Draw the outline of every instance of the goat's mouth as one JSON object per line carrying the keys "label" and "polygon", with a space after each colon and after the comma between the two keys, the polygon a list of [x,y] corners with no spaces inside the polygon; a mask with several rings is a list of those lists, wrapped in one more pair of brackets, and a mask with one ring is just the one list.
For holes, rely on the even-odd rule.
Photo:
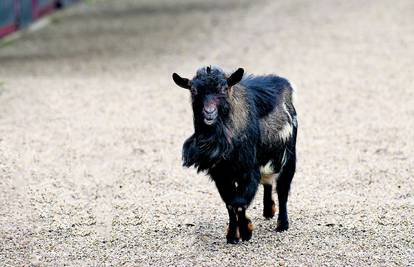
{"label": "goat's mouth", "polygon": [[205,124],[210,126],[210,125],[214,124],[218,116],[217,108],[216,110],[215,108],[211,110],[210,111],[205,109],[203,111],[204,122]]}
{"label": "goat's mouth", "polygon": [[216,119],[214,118],[204,118],[204,122],[205,124],[210,126],[211,125],[215,123]]}

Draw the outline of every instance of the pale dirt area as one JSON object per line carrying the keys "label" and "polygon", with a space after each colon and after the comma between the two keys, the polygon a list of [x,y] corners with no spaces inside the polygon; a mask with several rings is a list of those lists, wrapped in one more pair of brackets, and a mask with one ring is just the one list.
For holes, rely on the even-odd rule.
{"label": "pale dirt area", "polygon": [[[116,0],[77,5],[53,17],[52,24],[0,49],[0,266],[171,266],[414,266],[414,4],[412,0],[390,1],[178,1],[120,1]],[[213,183],[205,176],[181,167],[181,145],[193,131],[188,92],[175,86],[171,78],[172,71],[191,77],[198,67],[207,64],[217,64],[228,70],[240,67],[254,74],[275,73],[288,78],[296,85],[299,126],[298,145],[298,166],[289,201],[290,231],[275,233],[276,221],[262,218],[261,187],[249,211],[255,226],[253,240],[236,245],[226,245],[225,238],[227,212]]]}

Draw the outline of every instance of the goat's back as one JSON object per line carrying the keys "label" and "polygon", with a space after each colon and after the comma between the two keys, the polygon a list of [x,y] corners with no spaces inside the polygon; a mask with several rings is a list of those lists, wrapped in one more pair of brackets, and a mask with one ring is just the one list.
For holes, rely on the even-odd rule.
{"label": "goat's back", "polygon": [[241,83],[253,98],[257,113],[259,118],[261,133],[261,143],[266,146],[275,146],[275,144],[286,143],[292,135],[293,127],[296,127],[296,113],[293,102],[294,91],[288,80],[274,75],[267,75],[265,76],[248,76],[243,79]]}
{"label": "goat's back", "polygon": [[280,101],[284,99],[285,95],[291,95],[292,91],[289,83],[286,79],[279,77],[275,75],[257,76],[250,75],[244,78],[240,83],[244,86],[254,100],[254,103],[260,119],[266,116],[274,110],[276,106],[281,104]]}

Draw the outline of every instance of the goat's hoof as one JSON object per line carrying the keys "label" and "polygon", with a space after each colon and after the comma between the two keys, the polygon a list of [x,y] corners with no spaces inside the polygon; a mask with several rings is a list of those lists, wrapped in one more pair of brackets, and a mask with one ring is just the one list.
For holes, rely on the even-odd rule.
{"label": "goat's hoof", "polygon": [[254,228],[252,223],[250,219],[248,219],[241,225],[240,226],[240,234],[242,241],[249,241],[252,237],[253,228]]}
{"label": "goat's hoof", "polygon": [[277,222],[277,226],[276,231],[278,232],[282,232],[288,230],[289,226],[289,222],[287,220],[283,221],[279,219]]}
{"label": "goat's hoof", "polygon": [[270,219],[273,218],[276,212],[276,206],[274,201],[272,201],[272,205],[270,206],[265,206],[263,210],[263,215],[266,219]]}
{"label": "goat's hoof", "polygon": [[239,227],[232,228],[228,227],[227,231],[226,238],[228,244],[235,244],[239,243],[240,239],[240,234]]}
{"label": "goat's hoof", "polygon": [[227,244],[238,244],[239,243],[239,239],[231,238],[227,238]]}

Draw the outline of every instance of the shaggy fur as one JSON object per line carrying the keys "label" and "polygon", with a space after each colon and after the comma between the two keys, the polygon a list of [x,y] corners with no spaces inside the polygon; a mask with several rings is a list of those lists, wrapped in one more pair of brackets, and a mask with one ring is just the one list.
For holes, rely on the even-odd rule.
{"label": "shaggy fur", "polygon": [[[276,179],[276,187],[279,202],[278,231],[282,231],[288,229],[288,221],[286,204],[291,181],[295,172],[296,156],[295,151],[297,128],[296,112],[292,100],[293,89],[286,79],[273,75],[261,76],[243,75],[243,68],[230,75],[226,74],[219,67],[209,67],[200,68],[192,80],[184,79],[174,73],[173,78],[177,85],[191,90],[193,114],[194,134],[186,140],[183,146],[183,165],[187,167],[194,166],[198,172],[203,171],[207,172],[216,185],[220,194],[228,209],[230,221],[227,239],[228,243],[238,243],[238,232],[243,240],[250,240],[253,228],[250,220],[246,217],[245,212],[254,197],[261,179],[261,175],[273,175]],[[274,202],[272,198],[272,184],[268,178],[265,186],[264,207],[263,215],[268,218],[272,218],[275,211]],[[209,125],[204,122],[206,107],[216,110],[218,114],[214,124]]]}

